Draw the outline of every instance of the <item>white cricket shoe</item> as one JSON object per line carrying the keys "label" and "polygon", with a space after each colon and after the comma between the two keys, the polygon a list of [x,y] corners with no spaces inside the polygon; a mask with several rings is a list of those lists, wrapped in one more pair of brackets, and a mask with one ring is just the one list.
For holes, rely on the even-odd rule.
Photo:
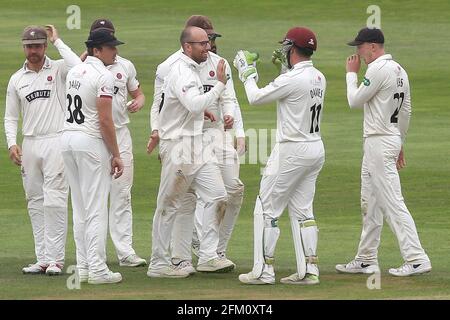
{"label": "white cricket shoe", "polygon": [[47,276],[48,275],[50,276],[57,275],[61,275],[63,266],[61,264],[51,263],[50,263],[45,272]]}
{"label": "white cricket shoe", "polygon": [[109,284],[118,283],[122,281],[122,277],[121,274],[117,272],[115,273],[109,270],[106,274],[98,276],[91,277],[90,275],[88,278],[88,283],[91,284]]}
{"label": "white cricket shoe", "polygon": [[176,270],[180,270],[186,272],[190,275],[196,273],[196,269],[193,266],[191,262],[192,261],[185,260],[183,260],[176,264],[174,264],[174,269]]}
{"label": "white cricket shoe", "polygon": [[88,283],[89,273],[88,269],[81,268],[77,268],[77,272],[79,281],[81,283]]}
{"label": "white cricket shoe", "polygon": [[197,265],[197,271],[204,272],[228,272],[234,269],[235,266],[233,262],[227,259],[214,258],[204,263],[200,264]]}
{"label": "white cricket shoe", "polygon": [[358,274],[356,273],[367,274],[380,273],[380,270],[378,264],[374,264],[366,263],[356,260],[352,260],[352,261],[346,264],[337,264],[335,267],[338,272],[343,273]]}
{"label": "white cricket shoe", "polygon": [[254,272],[250,272],[248,273],[239,275],[239,281],[245,284],[260,285],[274,284],[275,283],[275,279],[264,279],[261,277],[257,277],[252,273]]}
{"label": "white cricket shoe", "polygon": [[403,277],[421,274],[427,273],[431,271],[432,269],[431,262],[429,261],[427,262],[415,264],[405,263],[401,266],[398,268],[393,268],[389,269],[389,274],[393,275],[394,276]]}
{"label": "white cricket shoe", "polygon": [[22,268],[23,275],[24,274],[31,274],[35,275],[38,274],[43,274],[45,273],[48,266],[49,265],[37,262],[33,264],[30,264],[26,267]]}
{"label": "white cricket shoe", "polygon": [[287,277],[280,279],[280,282],[284,284],[306,285],[315,285],[320,283],[319,278],[317,275],[307,273],[303,279],[299,278],[298,273],[295,273]]}
{"label": "white cricket shoe", "polygon": [[232,261],[228,259],[227,260],[226,253],[225,251],[220,251],[222,252],[217,252],[217,254],[219,258],[219,259],[231,261],[229,262],[233,263],[233,268],[228,271],[230,271],[234,270],[236,268],[236,264]]}
{"label": "white cricket shoe", "polygon": [[119,261],[119,266],[124,267],[135,267],[144,266],[147,264],[146,260],[142,258],[135,254],[132,254],[127,257],[126,258]]}
{"label": "white cricket shoe", "polygon": [[176,269],[176,267],[172,265],[159,269],[152,269],[149,267],[147,274],[148,277],[163,278],[185,278],[190,276],[190,273],[183,269]]}

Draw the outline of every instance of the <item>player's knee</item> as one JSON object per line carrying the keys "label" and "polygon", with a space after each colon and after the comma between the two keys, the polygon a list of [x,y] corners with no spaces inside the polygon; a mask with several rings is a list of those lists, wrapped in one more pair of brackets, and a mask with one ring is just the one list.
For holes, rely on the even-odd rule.
{"label": "player's knee", "polygon": [[362,216],[366,216],[368,209],[368,203],[366,199],[362,198],[361,199],[360,205],[361,207],[361,212]]}

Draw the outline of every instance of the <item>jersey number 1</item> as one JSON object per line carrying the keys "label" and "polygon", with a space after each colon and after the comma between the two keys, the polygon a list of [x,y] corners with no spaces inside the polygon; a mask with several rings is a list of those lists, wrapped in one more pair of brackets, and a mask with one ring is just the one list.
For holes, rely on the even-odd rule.
{"label": "jersey number 1", "polygon": [[[74,121],[78,124],[80,124],[84,123],[85,117],[81,110],[82,106],[82,101],[80,96],[76,95],[72,98],[71,94],[67,94],[68,104],[69,118],[65,120],[70,123],[73,123]],[[72,113],[71,107],[73,101],[73,103],[75,108]]]}
{"label": "jersey number 1", "polygon": [[[311,115],[311,122],[310,133],[319,132],[319,120],[320,112],[322,107],[320,103],[319,105],[313,104],[315,105],[311,106],[310,110],[312,114]],[[314,124],[314,123],[316,123],[315,127]]]}

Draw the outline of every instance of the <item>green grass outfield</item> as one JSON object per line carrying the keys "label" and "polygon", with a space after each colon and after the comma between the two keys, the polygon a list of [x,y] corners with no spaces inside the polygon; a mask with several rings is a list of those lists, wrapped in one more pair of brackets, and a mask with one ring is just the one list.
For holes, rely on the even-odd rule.
{"label": "green grass outfield", "polygon": [[[244,203],[227,254],[237,265],[237,270],[229,274],[196,275],[187,279],[149,279],[145,268],[133,269],[119,268],[111,242],[108,246],[109,264],[112,270],[121,272],[124,279],[121,284],[102,286],[82,285],[81,290],[69,290],[66,286],[67,277],[23,276],[20,268],[35,260],[31,226],[27,212],[19,169],[9,161],[2,124],[0,131],[0,220],[0,299],[450,299],[450,277],[449,188],[450,184],[449,75],[450,44],[447,35],[450,28],[450,3],[446,0],[433,0],[426,3],[407,1],[268,1],[142,1],[78,1],[81,11],[81,30],[69,30],[65,27],[67,18],[66,9],[72,2],[51,0],[38,2],[1,0],[0,27],[0,86],[1,116],[3,120],[6,87],[10,76],[21,66],[24,60],[20,39],[22,28],[30,24],[56,24],[64,41],[77,52],[82,52],[91,21],[100,17],[110,17],[116,26],[118,38],[127,43],[120,47],[120,54],[134,62],[147,100],[145,109],[132,116],[130,127],[134,141],[135,179],[133,194],[134,222],[134,246],[137,252],[148,259],[151,252],[151,226],[159,180],[160,165],[155,155],[149,156],[145,152],[149,131],[148,118],[153,92],[153,82],[156,66],[179,47],[178,38],[186,18],[192,14],[204,14],[210,16],[217,31],[224,36],[218,40],[219,53],[231,61],[240,47],[259,52],[261,56],[259,85],[266,84],[276,76],[275,69],[270,63],[271,53],[289,28],[296,25],[308,26],[316,32],[318,39],[318,52],[313,56],[315,65],[325,74],[328,83],[321,131],[326,148],[326,163],[318,179],[315,203],[315,213],[320,230],[318,254],[320,258],[321,284],[313,287],[302,287],[277,284],[273,286],[242,286],[237,279],[238,274],[250,270],[253,261],[253,204],[258,191],[261,165],[242,164],[241,177],[246,186]],[[401,173],[403,192],[408,206],[414,217],[422,243],[433,263],[433,272],[428,275],[402,279],[389,276],[386,269],[399,266],[402,262],[396,240],[386,225],[378,258],[382,269],[380,290],[369,290],[366,286],[367,277],[362,275],[349,276],[336,274],[334,264],[346,262],[353,258],[360,235],[359,182],[362,142],[362,111],[349,109],[346,102],[345,79],[345,58],[354,51],[345,45],[367,21],[366,9],[372,3],[380,6],[387,51],[407,69],[412,89],[413,114],[405,152],[408,165]],[[248,107],[242,84],[235,79],[235,87],[242,109],[246,129],[275,128],[276,113],[274,104],[260,107]],[[295,258],[287,213],[280,221],[281,235],[276,252],[277,279],[295,272]],[[75,263],[74,245],[70,212],[66,267]],[[49,57],[58,58],[56,51],[49,45]]]}

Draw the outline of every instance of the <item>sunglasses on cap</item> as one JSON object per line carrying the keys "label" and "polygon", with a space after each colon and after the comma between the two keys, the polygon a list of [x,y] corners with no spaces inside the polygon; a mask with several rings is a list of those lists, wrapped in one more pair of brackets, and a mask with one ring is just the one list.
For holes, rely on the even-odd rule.
{"label": "sunglasses on cap", "polygon": [[208,38],[211,42],[212,41],[216,40],[217,37],[221,37],[221,35],[214,33],[210,33],[212,34],[208,34]]}

